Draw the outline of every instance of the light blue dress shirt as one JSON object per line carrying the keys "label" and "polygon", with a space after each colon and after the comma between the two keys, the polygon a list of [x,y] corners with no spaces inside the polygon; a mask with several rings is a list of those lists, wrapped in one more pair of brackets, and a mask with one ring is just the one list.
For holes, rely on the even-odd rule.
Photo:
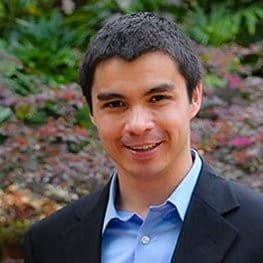
{"label": "light blue dress shirt", "polygon": [[123,211],[117,211],[114,202],[116,194],[116,184],[117,176],[114,174],[111,182],[109,196],[102,232],[102,263],[137,263],[148,262],[155,263],[170,262],[175,248],[190,200],[202,166],[201,159],[196,151],[192,149],[192,154],[194,161],[190,170],[183,180],[171,194],[169,198],[162,204],[157,206],[150,206],[145,220],[135,213]]}

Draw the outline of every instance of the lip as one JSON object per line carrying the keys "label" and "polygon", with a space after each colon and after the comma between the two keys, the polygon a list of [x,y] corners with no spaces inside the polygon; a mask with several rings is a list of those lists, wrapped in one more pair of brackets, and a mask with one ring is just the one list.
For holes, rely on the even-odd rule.
{"label": "lip", "polygon": [[161,146],[163,142],[161,141],[159,142],[145,143],[141,144],[131,145],[126,145],[124,146],[125,148],[132,157],[133,159],[144,160],[150,159],[154,158],[160,149]]}

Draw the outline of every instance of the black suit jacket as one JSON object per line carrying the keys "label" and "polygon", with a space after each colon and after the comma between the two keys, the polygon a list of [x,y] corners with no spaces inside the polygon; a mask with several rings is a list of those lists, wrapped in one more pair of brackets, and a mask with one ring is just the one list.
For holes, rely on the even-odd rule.
{"label": "black suit jacket", "polygon": [[[234,183],[226,181],[217,175],[204,163],[202,170],[191,200],[173,256],[172,262],[179,263],[263,263],[263,195],[255,193]],[[104,189],[81,199],[57,212],[48,218],[35,224],[30,228],[25,241],[25,263],[99,263],[101,252],[101,234],[103,221],[108,198],[109,184]]]}

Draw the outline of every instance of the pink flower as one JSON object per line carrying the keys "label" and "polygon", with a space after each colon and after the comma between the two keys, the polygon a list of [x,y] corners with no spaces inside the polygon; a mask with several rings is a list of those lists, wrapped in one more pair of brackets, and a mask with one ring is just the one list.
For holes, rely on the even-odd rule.
{"label": "pink flower", "polygon": [[244,147],[248,146],[252,144],[252,140],[251,139],[247,137],[238,136],[234,138],[233,138],[230,143],[232,146],[237,147]]}
{"label": "pink flower", "polygon": [[228,79],[229,87],[234,90],[234,89],[238,89],[239,87],[242,83],[241,78],[237,76],[232,76],[231,74]]}

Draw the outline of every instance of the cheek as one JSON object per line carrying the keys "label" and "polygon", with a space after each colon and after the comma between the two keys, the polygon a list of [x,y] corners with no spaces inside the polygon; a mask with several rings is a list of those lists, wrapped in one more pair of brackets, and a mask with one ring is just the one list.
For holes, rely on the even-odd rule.
{"label": "cheek", "polygon": [[154,117],[156,121],[160,124],[169,127],[167,126],[172,126],[177,125],[178,122],[180,122],[182,114],[179,110],[174,107],[171,107],[166,109],[160,110],[156,112]]}
{"label": "cheek", "polygon": [[97,129],[100,140],[105,144],[109,144],[119,137],[121,132],[118,123],[111,121],[107,121],[103,119],[102,118],[99,125],[97,125]]}
{"label": "cheek", "polygon": [[158,116],[158,120],[157,125],[171,134],[175,134],[179,132],[180,130],[184,130],[184,131],[188,129],[190,125],[190,117],[188,113],[189,112],[183,111],[175,107],[174,108],[164,111],[160,114],[159,112]]}

